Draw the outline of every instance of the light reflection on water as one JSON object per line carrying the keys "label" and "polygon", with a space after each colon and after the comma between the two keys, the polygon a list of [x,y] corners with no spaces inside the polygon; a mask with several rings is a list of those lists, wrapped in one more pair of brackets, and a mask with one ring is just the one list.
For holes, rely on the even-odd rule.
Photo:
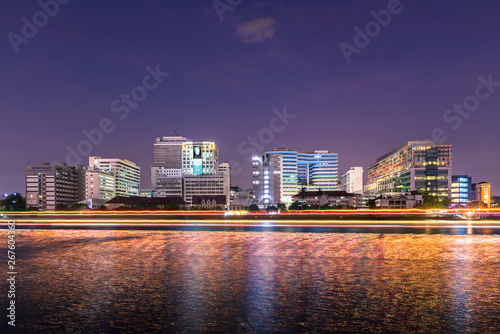
{"label": "light reflection on water", "polygon": [[[18,231],[18,293],[15,300],[18,306],[18,332],[43,333],[129,333],[272,332],[417,332],[426,333],[463,332],[500,333],[500,236],[461,235],[363,234],[261,232],[222,232],[38,230],[34,231]],[[8,291],[6,283],[0,282],[1,291]],[[7,296],[2,292],[2,309]],[[2,252],[0,259],[3,264],[7,259]]]}

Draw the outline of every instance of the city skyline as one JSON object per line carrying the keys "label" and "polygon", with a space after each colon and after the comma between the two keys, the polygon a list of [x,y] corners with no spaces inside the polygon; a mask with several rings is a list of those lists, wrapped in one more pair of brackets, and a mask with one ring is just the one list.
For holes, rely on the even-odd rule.
{"label": "city skyline", "polygon": [[[58,12],[16,51],[8,37],[1,45],[4,54],[2,91],[0,109],[5,118],[0,125],[4,140],[0,170],[0,192],[23,192],[25,165],[65,160],[68,146],[73,149],[95,129],[100,129],[102,137],[96,135],[89,154],[80,156],[84,165],[89,155],[122,158],[135,162],[146,172],[153,166],[153,144],[155,137],[179,135],[201,141],[206,140],[217,142],[220,150],[220,161],[237,161],[242,171],[232,174],[233,184],[245,188],[251,188],[251,137],[260,137],[258,155],[284,146],[303,152],[322,150],[339,153],[339,175],[353,166],[363,166],[365,170],[380,156],[407,141],[446,138],[443,142],[454,146],[453,173],[471,175],[474,183],[491,182],[494,196],[500,188],[500,177],[496,172],[500,159],[495,153],[499,115],[496,109],[500,96],[496,82],[500,82],[500,67],[496,61],[500,6],[492,1],[489,6],[478,6],[465,1],[456,1],[451,5],[401,1],[387,25],[371,37],[369,44],[346,57],[344,45],[356,46],[356,26],[362,31],[382,10],[388,10],[390,1],[361,2],[356,5],[319,1],[303,4],[295,0],[284,4],[243,2],[220,15],[210,2],[191,4],[130,4],[122,7],[118,1],[81,3],[71,1],[58,7]],[[43,10],[37,2],[20,3],[8,0],[8,10],[0,13],[4,36],[13,33],[22,36],[23,16],[31,22],[35,13]],[[124,102],[121,94],[140,96],[144,91],[148,95],[136,105]],[[141,174],[141,188],[148,188],[150,181],[149,171]],[[453,106],[467,103],[473,112]],[[470,107],[476,101],[481,101],[477,108]]]}

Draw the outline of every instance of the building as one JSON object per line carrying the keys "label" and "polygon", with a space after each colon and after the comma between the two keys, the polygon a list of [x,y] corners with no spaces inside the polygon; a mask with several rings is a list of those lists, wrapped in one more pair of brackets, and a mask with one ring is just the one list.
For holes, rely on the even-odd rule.
{"label": "building", "polygon": [[128,160],[124,159],[112,159],[97,157],[89,157],[89,168],[93,170],[97,170],[111,173],[115,179],[115,196],[126,197],[135,196],[139,196],[140,182],[140,167]]}
{"label": "building", "polygon": [[210,142],[206,141],[202,142],[184,142],[182,150],[182,173],[184,176],[189,175],[211,175],[218,174],[219,170],[219,154],[218,149],[214,142]]}
{"label": "building", "polygon": [[417,207],[422,209],[423,205],[423,196],[421,195],[402,194],[396,195],[391,195],[384,194],[382,197],[375,200],[375,204],[377,208],[386,209],[412,209]]}
{"label": "building", "polygon": [[470,201],[475,200],[475,194],[473,199],[470,194],[473,194],[472,183],[472,178],[467,175],[452,175],[451,194],[451,204],[453,207],[460,206],[466,207]]}
{"label": "building", "polygon": [[186,207],[186,203],[179,197],[152,197],[150,198],[146,197],[132,196],[124,197],[118,196],[105,203],[106,208],[111,210],[119,208],[131,208],[148,203],[154,205],[158,209],[164,209],[166,205],[171,204],[178,205],[179,209],[183,209]]}
{"label": "building", "polygon": [[190,140],[184,137],[178,136],[171,136],[169,137],[157,137],[154,144],[154,167],[161,167],[167,169],[182,169],[182,151],[184,143],[190,141]]}
{"label": "building", "polygon": [[251,203],[251,195],[247,192],[245,192],[241,191],[234,194],[234,198],[231,201],[230,206],[230,210],[247,210]]}
{"label": "building", "polygon": [[482,182],[477,184],[476,185],[476,200],[481,201],[485,204],[488,208],[491,207],[491,184],[487,182]]}
{"label": "building", "polygon": [[292,200],[299,203],[304,210],[311,207],[328,208],[344,208],[342,209],[352,208],[356,207],[357,202],[360,198],[360,195],[350,194],[344,191],[302,191],[292,197]]}
{"label": "building", "polygon": [[[220,195],[226,197],[225,206],[229,205],[230,201],[230,167],[228,163],[223,163],[219,165],[219,152],[215,143],[207,141],[199,142],[194,142],[191,141],[183,143],[182,156],[182,177],[183,197],[186,202],[193,205],[193,196],[215,196]],[[222,164],[222,171],[218,169]]]}
{"label": "building", "polygon": [[86,181],[85,185],[86,191],[86,200],[85,204],[94,209],[98,208],[108,201],[115,197],[115,178],[113,174],[109,172],[89,168],[86,172]]}
{"label": "building", "polygon": [[162,167],[152,167],[151,173],[151,179],[152,187],[155,192],[154,196],[163,197],[167,197],[174,196],[183,197],[183,182],[182,169],[169,169]]}
{"label": "building", "polygon": [[182,197],[182,174],[183,144],[190,141],[189,139],[179,136],[172,136],[168,137],[157,137],[154,144],[154,167],[151,168],[151,186],[155,193],[154,196],[162,197],[175,196]]}
{"label": "building", "polygon": [[345,191],[351,193],[363,194],[363,167],[351,167],[347,172],[341,175],[340,186],[340,190]]}
{"label": "building", "polygon": [[282,202],[283,183],[282,172],[283,156],[274,154],[274,155],[265,154],[261,157],[255,156],[252,157],[252,177],[253,203],[265,208],[265,207],[275,205]]}
{"label": "building", "polygon": [[192,199],[192,208],[200,210],[224,210],[227,208],[228,204],[227,200],[227,196],[221,195],[213,195],[209,196],[205,195],[195,195]]}
{"label": "building", "polygon": [[231,177],[231,168],[229,163],[228,162],[224,162],[219,165],[219,172],[221,173],[225,173],[228,175],[229,181],[230,186],[232,186]]}
{"label": "building", "polygon": [[44,163],[38,166],[30,165],[26,166],[25,172],[26,194],[26,204],[27,208],[35,208],[41,211],[55,211],[60,204],[69,207],[85,199],[85,182],[86,168],[81,165],[74,167],[69,167],[65,162],[58,165],[51,165],[48,163]]}
{"label": "building", "polygon": [[[302,153],[284,148],[279,148],[273,151],[266,152],[263,157],[256,157],[252,162],[253,189],[257,198],[256,204],[263,205],[275,205],[281,203],[291,204],[293,196],[303,188],[310,190],[337,190],[339,185],[338,182],[338,154],[329,152],[324,150],[306,153]],[[266,172],[270,175],[277,174],[273,183],[270,178],[268,184],[263,183]]]}
{"label": "building", "polygon": [[183,178],[183,197],[185,202],[192,205],[193,196],[212,196],[221,195],[227,198],[225,203],[230,204],[230,193],[229,178],[226,173],[217,173],[219,174],[195,175],[185,175]]}
{"label": "building", "polygon": [[410,192],[415,190],[420,192],[438,196],[442,198],[450,198],[451,193],[452,169],[452,145],[438,144],[431,141],[410,141],[403,145],[377,159],[375,163],[370,166],[367,171],[367,184],[364,190],[372,194],[383,193],[393,194]]}

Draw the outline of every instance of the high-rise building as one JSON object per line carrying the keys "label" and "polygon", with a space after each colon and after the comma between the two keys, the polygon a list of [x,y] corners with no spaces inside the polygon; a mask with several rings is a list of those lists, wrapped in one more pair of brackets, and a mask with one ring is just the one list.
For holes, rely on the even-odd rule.
{"label": "high-rise building", "polygon": [[183,175],[211,175],[218,174],[219,170],[219,154],[218,149],[214,142],[210,142],[206,141],[202,142],[191,142],[193,141],[183,143],[182,154],[182,171]]}
{"label": "high-rise building", "polygon": [[265,154],[261,157],[255,156],[252,157],[252,176],[253,202],[258,205],[264,207],[275,205],[282,202],[283,182],[282,174],[283,170],[283,156],[279,154]]}
{"label": "high-rise building", "polygon": [[416,190],[420,192],[438,196],[442,198],[449,198],[451,194],[452,146],[443,144],[437,144],[431,141],[410,141],[403,145],[377,159],[375,163],[370,166],[367,171],[367,183],[365,190],[373,194],[378,193],[404,193]]}
{"label": "high-rise building", "polygon": [[80,165],[75,167],[70,167],[63,163],[59,165],[50,165],[48,162],[38,166],[30,165],[26,166],[25,174],[26,178],[26,204],[27,208],[36,208],[41,211],[52,211],[56,210],[58,205],[71,206],[85,199],[85,174],[86,168]]}
{"label": "high-rise building", "polygon": [[341,175],[340,190],[345,191],[348,193],[352,193],[363,194],[363,167],[351,167],[348,171]]}
{"label": "high-rise building", "polygon": [[228,175],[229,181],[230,186],[232,186],[231,177],[231,167],[229,163],[227,162],[222,162],[224,163],[220,163],[219,168],[219,172],[221,173],[225,173]]}
{"label": "high-rise building", "polygon": [[172,136],[168,137],[157,137],[154,144],[154,167],[162,167],[168,169],[182,169],[182,155],[183,143],[187,142],[190,140],[181,136]]}
{"label": "high-rise building", "polygon": [[481,201],[489,208],[491,205],[491,184],[487,182],[483,182],[476,184],[476,200]]}
{"label": "high-rise building", "polygon": [[452,175],[451,194],[451,203],[454,207],[459,205],[465,207],[468,205],[468,202],[475,199],[471,199],[472,187],[472,178],[467,175]]}
{"label": "high-rise building", "polygon": [[140,167],[128,160],[124,159],[109,159],[108,158],[95,157],[89,157],[89,168],[110,173],[115,177],[115,196],[127,197],[134,196],[139,196],[140,182]]}
{"label": "high-rise building", "polygon": [[[326,150],[302,153],[283,148],[279,148],[273,151],[266,152],[267,159],[262,160],[272,161],[271,156],[281,156],[280,175],[281,180],[280,189],[281,197],[279,202],[291,204],[293,196],[303,188],[310,190],[338,190],[338,153],[330,153]],[[263,163],[262,166],[267,166]]]}
{"label": "high-rise building", "polygon": [[191,140],[184,137],[178,136],[172,136],[168,137],[157,137],[154,144],[154,167],[151,168],[151,184],[156,196],[160,197],[171,196],[182,196],[182,174],[183,144]]}

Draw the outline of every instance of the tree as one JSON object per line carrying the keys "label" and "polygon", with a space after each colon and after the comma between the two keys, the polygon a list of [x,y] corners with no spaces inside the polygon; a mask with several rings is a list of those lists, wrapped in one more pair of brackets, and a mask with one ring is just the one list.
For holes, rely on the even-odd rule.
{"label": "tree", "polygon": [[259,209],[258,205],[254,204],[251,204],[248,209],[249,212],[258,212],[259,210]]}
{"label": "tree", "polygon": [[85,204],[75,204],[69,208],[73,211],[79,211],[83,210],[88,209],[88,206]]}
{"label": "tree", "polygon": [[136,210],[146,210],[150,211],[152,210],[156,210],[158,209],[156,205],[156,204],[153,203],[149,201],[141,203],[140,203],[134,206],[133,209]]}
{"label": "tree", "polygon": [[232,191],[237,192],[235,193],[242,192],[242,189],[240,187],[236,186],[231,186],[230,189]]}
{"label": "tree", "polygon": [[284,203],[278,203],[277,205],[277,209],[280,211],[286,211],[287,209],[286,204]]}
{"label": "tree", "polygon": [[471,209],[482,209],[487,208],[486,204],[484,202],[477,200],[476,200],[468,203],[468,207]]}
{"label": "tree", "polygon": [[423,193],[423,202],[424,209],[431,209],[448,208],[452,201],[446,198],[444,199],[437,196],[425,193],[424,195]]}
{"label": "tree", "polygon": [[289,207],[289,210],[296,210],[294,211],[302,209],[302,204],[298,201],[293,202]]}
{"label": "tree", "polygon": [[63,204],[57,204],[56,207],[56,211],[67,211],[69,209],[68,206],[69,205]]}
{"label": "tree", "polygon": [[367,204],[369,208],[370,209],[375,209],[376,207],[376,199],[369,199],[367,200]]}
{"label": "tree", "polygon": [[169,202],[165,204],[164,207],[165,210],[179,210],[179,208],[180,208],[178,204],[170,202]]}
{"label": "tree", "polygon": [[26,199],[19,193],[16,193],[12,194],[7,197],[2,201],[1,206],[4,211],[24,211],[26,208]]}
{"label": "tree", "polygon": [[278,211],[278,208],[275,206],[269,206],[266,208],[266,212],[274,212]]}

